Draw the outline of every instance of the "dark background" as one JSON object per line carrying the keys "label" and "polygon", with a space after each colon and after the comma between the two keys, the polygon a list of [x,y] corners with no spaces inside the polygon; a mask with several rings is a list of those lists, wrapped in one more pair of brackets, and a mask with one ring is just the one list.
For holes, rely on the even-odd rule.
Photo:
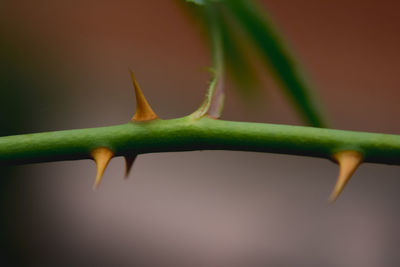
{"label": "dark background", "polygon": [[[139,156],[129,180],[123,181],[124,166],[121,158],[113,159],[98,191],[92,192],[95,173],[95,164],[89,160],[19,166],[0,175],[4,180],[2,190],[3,265],[42,266],[337,266],[400,266],[399,191],[400,186],[399,167],[373,164],[362,165],[337,202],[329,206],[327,200],[336,178],[338,167],[326,160],[292,156],[242,152],[195,152],[154,154]],[[0,3],[0,24],[2,48],[2,75],[8,79],[1,89],[3,133],[12,134],[102,126],[123,123],[130,119],[135,109],[135,101],[128,68],[132,68],[148,99],[161,118],[172,118],[189,114],[196,109],[203,99],[209,75],[204,69],[209,65],[209,53],[203,39],[174,1],[45,1],[9,1]],[[400,6],[399,1],[381,0],[346,1],[292,0],[270,1],[262,2],[278,25],[305,68],[333,128],[400,134],[399,116]],[[228,84],[224,119],[292,124],[301,124],[291,106],[266,73],[263,77],[261,106],[250,108]]]}

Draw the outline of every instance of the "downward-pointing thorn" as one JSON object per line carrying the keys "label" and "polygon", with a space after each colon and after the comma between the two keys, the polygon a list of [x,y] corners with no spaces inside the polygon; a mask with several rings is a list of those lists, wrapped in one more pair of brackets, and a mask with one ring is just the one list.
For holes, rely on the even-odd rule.
{"label": "downward-pointing thorn", "polygon": [[135,91],[136,99],[136,112],[132,118],[131,121],[147,121],[155,119],[159,118],[158,117],[152,109],[148,102],[147,101],[139,85],[134,76],[133,72],[130,69],[130,72]]}
{"label": "downward-pointing thorn", "polygon": [[134,163],[137,157],[137,155],[134,155],[130,156],[126,156],[124,157],[125,159],[126,166],[125,179],[127,179]]}
{"label": "downward-pointing thorn", "polygon": [[105,147],[101,147],[94,149],[91,153],[91,154],[96,164],[97,168],[97,173],[95,182],[93,188],[95,190],[97,189],[102,179],[103,174],[109,162],[113,156],[114,154],[111,150]]}
{"label": "downward-pointing thorn", "polygon": [[362,161],[362,156],[359,152],[355,151],[342,151],[333,155],[333,159],[339,164],[339,175],[336,183],[332,193],[331,192],[330,201],[331,203],[335,202],[335,201],[343,190],[345,186],[352,176]]}

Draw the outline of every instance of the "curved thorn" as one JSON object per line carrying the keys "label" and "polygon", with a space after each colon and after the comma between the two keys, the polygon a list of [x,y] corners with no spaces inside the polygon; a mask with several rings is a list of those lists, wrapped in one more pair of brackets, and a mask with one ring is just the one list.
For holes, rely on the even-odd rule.
{"label": "curved thorn", "polygon": [[362,156],[359,152],[355,151],[343,151],[337,153],[333,155],[333,159],[339,164],[339,175],[337,181],[333,190],[330,197],[330,201],[331,203],[335,202],[338,197],[343,190],[345,186],[352,176],[362,161]]}
{"label": "curved thorn", "polygon": [[132,155],[134,156],[124,156],[125,162],[126,164],[125,179],[127,179],[134,163],[137,157],[137,155]]}
{"label": "curved thorn", "polygon": [[97,168],[97,173],[95,182],[93,186],[93,188],[95,191],[98,187],[102,179],[103,174],[109,162],[114,155],[114,153],[109,149],[105,147],[95,148],[91,153],[91,154],[96,164]]}
{"label": "curved thorn", "polygon": [[159,118],[158,117],[152,109],[148,102],[147,101],[139,85],[136,80],[132,71],[130,69],[130,72],[135,91],[136,99],[136,112],[132,118],[131,121],[147,121],[155,119]]}

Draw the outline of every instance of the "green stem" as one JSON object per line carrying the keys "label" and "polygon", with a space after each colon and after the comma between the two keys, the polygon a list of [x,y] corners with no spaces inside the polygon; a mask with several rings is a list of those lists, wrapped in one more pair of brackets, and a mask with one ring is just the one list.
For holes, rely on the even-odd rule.
{"label": "green stem", "polygon": [[211,70],[213,76],[209,86],[204,100],[202,104],[192,115],[194,118],[198,118],[202,117],[206,114],[214,118],[218,118],[221,116],[224,104],[225,95],[224,92],[224,54],[221,35],[221,20],[220,15],[214,7],[207,5],[205,9],[205,24],[209,32],[212,61],[212,66]]}
{"label": "green stem", "polygon": [[400,135],[394,135],[337,130],[297,126],[216,120],[205,117],[197,120],[190,117],[168,120],[156,120],[148,122],[132,123],[106,127],[60,131],[12,136],[0,137],[0,164],[41,162],[63,160],[74,160],[91,158],[90,151],[98,147],[107,147],[114,151],[116,156],[157,152],[187,151],[200,150],[230,150],[268,152],[326,158],[330,158],[334,153],[345,150],[354,150],[360,152],[366,162],[386,163],[400,165]]}

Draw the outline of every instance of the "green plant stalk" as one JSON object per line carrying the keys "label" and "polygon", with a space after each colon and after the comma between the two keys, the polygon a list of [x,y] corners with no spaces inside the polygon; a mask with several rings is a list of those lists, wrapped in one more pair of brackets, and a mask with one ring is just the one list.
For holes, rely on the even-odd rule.
{"label": "green plant stalk", "polygon": [[223,41],[221,35],[222,30],[220,14],[214,9],[209,6],[206,6],[205,13],[206,18],[204,22],[209,32],[211,52],[212,66],[211,70],[213,77],[208,88],[205,99],[201,105],[192,115],[198,118],[202,117],[206,114],[214,118],[218,118],[221,116],[224,104],[225,95],[224,92],[224,60]]}
{"label": "green plant stalk", "polygon": [[346,150],[352,150],[360,152],[363,156],[365,162],[383,163],[400,165],[400,135],[370,133],[285,125],[217,120],[206,117],[195,119],[191,116],[169,120],[155,120],[147,122],[137,122],[105,127],[50,132],[0,137],[0,164],[11,164],[86,159],[91,158],[90,153],[93,149],[100,147],[107,147],[114,151],[115,156],[122,156],[145,153],[202,150],[229,150],[266,152],[326,158],[330,159],[334,153]]}

